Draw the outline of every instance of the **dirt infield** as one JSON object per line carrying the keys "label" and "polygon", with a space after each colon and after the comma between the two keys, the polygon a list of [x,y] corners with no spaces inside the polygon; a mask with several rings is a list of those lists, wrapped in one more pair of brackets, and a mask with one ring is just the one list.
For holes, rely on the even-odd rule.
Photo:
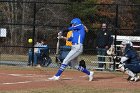
{"label": "dirt infield", "polygon": [[40,69],[30,70],[27,69],[27,70],[5,69],[0,69],[0,90],[24,90],[42,88],[53,88],[64,87],[79,86],[90,88],[101,88],[99,89],[105,88],[109,88],[113,89],[117,88],[122,89],[120,88],[133,89],[139,89],[140,85],[140,81],[133,83],[135,82],[129,82],[126,80],[127,76],[117,72],[99,72],[95,71],[94,80],[91,82],[88,81],[88,77],[84,74],[78,71],[72,70],[66,70],[63,74],[61,78],[61,80],[57,81],[50,81],[46,78],[53,76],[57,69],[44,70]]}

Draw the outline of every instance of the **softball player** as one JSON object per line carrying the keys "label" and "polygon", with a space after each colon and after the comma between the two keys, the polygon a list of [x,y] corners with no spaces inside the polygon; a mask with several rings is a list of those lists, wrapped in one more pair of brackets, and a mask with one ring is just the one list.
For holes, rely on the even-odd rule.
{"label": "softball player", "polygon": [[136,74],[140,73],[140,61],[139,57],[137,53],[133,48],[133,46],[132,42],[128,41],[122,41],[121,45],[122,43],[122,47],[123,57],[122,55],[121,60],[119,66],[118,66],[120,70],[121,71],[128,75],[129,76],[127,80],[134,81],[136,82],[137,80],[138,82],[139,76]]}
{"label": "softball player", "polygon": [[[68,65],[68,64],[70,61],[76,65],[73,65],[76,69],[88,75],[89,79],[89,81],[92,81],[94,72],[93,71],[89,71],[85,68],[81,66],[78,66],[76,61],[71,61],[74,60],[83,52],[83,44],[85,37],[85,30],[84,26],[79,18],[74,18],[71,22],[71,27],[68,28],[68,32],[69,31],[71,30],[72,32],[72,36],[69,38],[68,38],[61,36],[60,38],[67,40],[72,42],[72,45],[71,50],[63,61],[59,69],[55,75],[52,77],[47,79],[52,80],[59,80],[62,73],[66,68]],[[59,36],[59,33],[58,34]]]}

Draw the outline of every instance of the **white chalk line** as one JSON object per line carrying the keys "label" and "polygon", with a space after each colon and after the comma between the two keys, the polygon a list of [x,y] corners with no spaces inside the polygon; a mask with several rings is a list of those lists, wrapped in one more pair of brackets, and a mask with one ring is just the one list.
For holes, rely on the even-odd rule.
{"label": "white chalk line", "polygon": [[33,82],[31,81],[26,81],[22,82],[18,82],[8,83],[3,83],[1,84],[6,85],[19,84],[23,84]]}
{"label": "white chalk line", "polygon": [[18,82],[14,82],[8,83],[10,82],[5,83],[1,83],[1,85],[10,85],[19,84],[23,84],[36,82],[49,81],[51,80],[46,79],[48,80],[43,79],[45,80],[40,80],[28,81]]}
{"label": "white chalk line", "polygon": [[19,77],[40,77],[51,76],[49,75],[43,75],[31,74],[7,74],[9,75]]}
{"label": "white chalk line", "polygon": [[0,75],[8,75],[18,77],[35,77],[33,78],[37,77],[35,78],[40,77],[40,79],[38,80],[24,81],[20,82],[22,81],[18,82],[8,82],[0,83],[0,85],[8,85],[21,84],[31,83],[36,82],[49,81],[51,80],[45,79],[41,79],[41,77],[51,76],[49,75],[44,75],[30,74],[10,74],[4,73],[0,73]]}

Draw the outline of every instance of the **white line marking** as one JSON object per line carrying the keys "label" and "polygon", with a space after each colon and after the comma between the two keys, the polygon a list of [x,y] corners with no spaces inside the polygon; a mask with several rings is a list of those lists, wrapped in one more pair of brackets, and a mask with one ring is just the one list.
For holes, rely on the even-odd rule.
{"label": "white line marking", "polygon": [[21,74],[9,74],[7,75],[16,76],[24,76]]}
{"label": "white line marking", "polygon": [[41,77],[50,76],[48,75],[43,75],[31,74],[8,74],[8,75],[20,77]]}
{"label": "white line marking", "polygon": [[63,80],[72,80],[74,78],[60,78]]}
{"label": "white line marking", "polygon": [[1,83],[5,85],[18,84],[23,84],[33,82],[31,81],[26,81],[22,82],[18,82],[8,83]]}
{"label": "white line marking", "polygon": [[89,76],[86,75],[82,76],[78,76],[80,77],[84,77],[82,78],[87,77]]}

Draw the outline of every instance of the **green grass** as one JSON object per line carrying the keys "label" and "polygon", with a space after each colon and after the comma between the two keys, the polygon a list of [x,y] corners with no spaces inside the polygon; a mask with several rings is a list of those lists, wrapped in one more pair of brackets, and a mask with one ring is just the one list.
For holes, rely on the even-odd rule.
{"label": "green grass", "polygon": [[26,55],[15,55],[5,54],[1,54],[0,57],[1,59],[0,60],[3,61],[27,61],[28,60],[28,56]]}
{"label": "green grass", "polygon": [[140,89],[119,89],[115,88],[117,89],[113,89],[107,88],[108,89],[93,88],[88,88],[73,86],[69,86],[71,87],[56,88],[51,88],[39,89],[27,90],[13,91],[1,91],[0,93],[140,93]]}
{"label": "green grass", "polygon": [[[28,62],[28,55],[15,55],[5,54],[1,54],[0,57],[0,61],[9,61],[14,62],[15,61],[24,62]],[[86,64],[91,66],[91,69],[93,69],[92,66],[97,67],[98,65],[98,63],[92,63],[95,61],[96,62],[98,60],[96,55],[87,55],[85,54],[78,57],[79,62],[81,60],[85,60]],[[55,55],[53,55],[51,54],[50,56],[52,60],[52,62],[55,62]],[[109,64],[106,65],[107,69],[109,68]],[[106,58],[106,62],[107,61],[110,59]]]}
{"label": "green grass", "polygon": [[[5,61],[24,61],[22,62],[27,61],[28,61],[28,55],[15,55],[5,54],[1,54],[0,56],[0,60]],[[93,60],[97,60],[97,57],[94,55],[82,55],[78,57],[79,60],[83,60],[82,59],[86,61],[88,63],[92,61]],[[53,62],[55,62],[55,55],[50,55],[51,59],[52,57]]]}

